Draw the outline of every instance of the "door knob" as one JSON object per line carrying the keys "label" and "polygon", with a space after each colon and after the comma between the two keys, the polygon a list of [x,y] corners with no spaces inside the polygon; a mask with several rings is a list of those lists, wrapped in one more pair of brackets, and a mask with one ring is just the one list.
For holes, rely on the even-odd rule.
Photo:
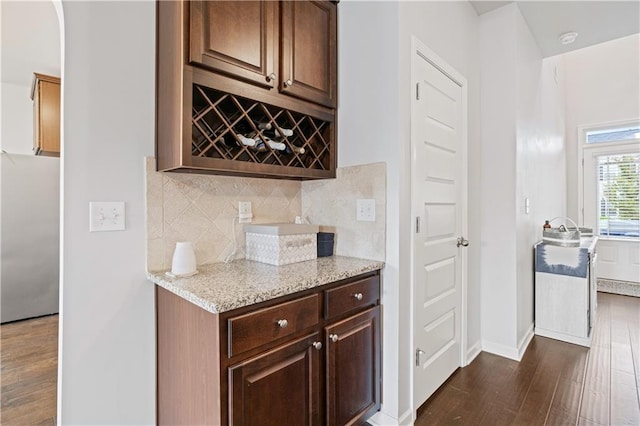
{"label": "door knob", "polygon": [[469,241],[467,240],[463,237],[458,237],[457,240],[457,247],[464,246],[462,247],[466,247],[469,245]]}
{"label": "door knob", "polygon": [[293,83],[291,79],[288,79],[284,82],[285,86],[289,87],[292,86]]}
{"label": "door knob", "polygon": [[288,321],[286,319],[282,319],[277,321],[277,325],[281,328],[286,328],[288,325]]}
{"label": "door knob", "polygon": [[357,300],[360,301],[363,299],[363,294],[361,293],[357,293],[352,296]]}
{"label": "door knob", "polygon": [[338,335],[334,334],[331,334],[329,337],[330,340],[335,343],[336,342],[338,341]]}
{"label": "door knob", "polygon": [[316,350],[320,350],[322,347],[322,343],[318,341],[314,342],[313,341],[312,345]]}
{"label": "door knob", "polygon": [[270,73],[266,78],[267,82],[275,81],[276,77],[275,73]]}

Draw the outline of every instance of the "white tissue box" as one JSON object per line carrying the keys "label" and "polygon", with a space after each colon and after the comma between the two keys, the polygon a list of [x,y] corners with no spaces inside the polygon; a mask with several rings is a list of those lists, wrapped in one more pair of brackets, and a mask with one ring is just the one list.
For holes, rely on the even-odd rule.
{"label": "white tissue box", "polygon": [[286,224],[267,224],[265,225],[245,225],[246,239],[246,259],[279,266],[299,262],[317,259],[317,233],[320,228],[316,225]]}

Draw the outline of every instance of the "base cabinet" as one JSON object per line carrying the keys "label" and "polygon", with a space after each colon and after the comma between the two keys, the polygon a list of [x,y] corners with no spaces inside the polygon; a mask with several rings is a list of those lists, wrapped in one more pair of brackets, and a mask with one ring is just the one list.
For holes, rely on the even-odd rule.
{"label": "base cabinet", "polygon": [[316,349],[319,338],[318,332],[285,345],[229,368],[229,424],[246,426],[255,425],[320,425],[320,352]]}
{"label": "base cabinet", "polygon": [[357,419],[368,418],[377,411],[380,398],[380,380],[373,380],[380,375],[380,307],[377,306],[362,313],[344,320],[325,329],[327,356],[326,375],[327,425],[344,425],[356,423]]}
{"label": "base cabinet", "polygon": [[380,277],[378,271],[221,314],[212,314],[157,286],[158,392],[158,424],[218,424],[241,426],[304,426],[361,424],[378,410],[381,404],[380,365],[381,348]]}

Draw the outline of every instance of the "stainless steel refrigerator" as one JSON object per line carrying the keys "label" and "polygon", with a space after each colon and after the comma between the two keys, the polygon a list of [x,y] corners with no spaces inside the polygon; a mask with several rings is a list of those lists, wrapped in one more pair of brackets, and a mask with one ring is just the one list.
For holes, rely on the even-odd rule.
{"label": "stainless steel refrigerator", "polygon": [[0,214],[1,221],[0,236],[0,319],[2,323],[40,316],[58,312],[59,286],[60,159],[56,158],[1,153]]}

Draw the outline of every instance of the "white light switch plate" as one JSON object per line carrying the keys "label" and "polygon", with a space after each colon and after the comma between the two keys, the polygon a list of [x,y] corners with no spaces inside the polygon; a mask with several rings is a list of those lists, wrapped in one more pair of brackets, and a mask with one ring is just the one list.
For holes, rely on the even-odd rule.
{"label": "white light switch plate", "polygon": [[125,202],[90,202],[90,232],[115,231],[125,230]]}
{"label": "white light switch plate", "polygon": [[371,222],[375,221],[375,199],[357,199],[357,221],[371,221]]}

